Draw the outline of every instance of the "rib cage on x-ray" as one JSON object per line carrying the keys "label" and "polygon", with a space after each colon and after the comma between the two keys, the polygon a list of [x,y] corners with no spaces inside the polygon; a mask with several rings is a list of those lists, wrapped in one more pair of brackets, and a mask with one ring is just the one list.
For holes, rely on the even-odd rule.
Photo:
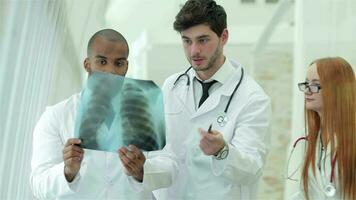
{"label": "rib cage on x-ray", "polygon": [[122,135],[123,143],[126,145],[133,144],[141,149],[146,151],[150,151],[159,149],[157,138],[151,116],[149,111],[149,107],[148,98],[146,97],[141,89],[130,83],[125,83],[123,87],[122,94],[120,114],[123,131]]}
{"label": "rib cage on x-ray", "polygon": [[98,134],[98,130],[106,120],[109,115],[112,108],[111,104],[112,94],[112,89],[110,81],[103,79],[97,82],[100,83],[93,86],[91,95],[90,100],[87,105],[86,111],[83,115],[82,123],[80,124],[79,133],[82,138],[86,138],[81,144],[84,148],[88,147],[92,149],[98,149],[98,140],[97,142]]}

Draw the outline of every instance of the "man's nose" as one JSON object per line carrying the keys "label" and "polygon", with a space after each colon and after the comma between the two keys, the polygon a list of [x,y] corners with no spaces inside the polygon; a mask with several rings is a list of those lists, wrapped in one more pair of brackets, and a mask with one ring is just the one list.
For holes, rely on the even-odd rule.
{"label": "man's nose", "polygon": [[190,52],[192,56],[199,55],[201,51],[200,46],[200,45],[195,42],[193,42],[191,46],[191,51]]}
{"label": "man's nose", "polygon": [[115,67],[114,63],[109,63],[105,66],[104,70],[105,72],[110,73],[115,73]]}

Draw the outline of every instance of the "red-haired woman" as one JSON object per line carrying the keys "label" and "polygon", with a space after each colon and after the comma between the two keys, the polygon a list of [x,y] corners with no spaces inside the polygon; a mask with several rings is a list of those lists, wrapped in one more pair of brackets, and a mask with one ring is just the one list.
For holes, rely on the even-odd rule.
{"label": "red-haired woman", "polygon": [[307,142],[302,171],[302,181],[301,185],[304,192],[304,198],[309,199],[356,199],[356,87],[355,76],[351,66],[347,61],[340,57],[324,58],[316,60],[308,68],[306,81],[298,84],[299,89],[305,93],[305,107],[306,133]]}

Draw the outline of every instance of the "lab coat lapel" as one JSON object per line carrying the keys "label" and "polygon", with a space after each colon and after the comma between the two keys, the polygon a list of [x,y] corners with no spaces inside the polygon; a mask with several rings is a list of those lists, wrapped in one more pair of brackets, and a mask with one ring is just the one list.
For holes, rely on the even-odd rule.
{"label": "lab coat lapel", "polygon": [[187,73],[189,74],[190,84],[188,87],[186,84],[186,80],[184,81],[179,81],[175,87],[178,87],[175,89],[173,89],[173,93],[175,97],[180,103],[189,114],[192,115],[195,111],[194,98],[192,82],[193,82],[193,78],[190,78],[195,76],[190,73],[194,70],[191,70]]}
{"label": "lab coat lapel", "polygon": [[[228,98],[226,99],[230,98],[232,93],[239,81],[241,76],[241,67],[237,67],[237,68],[234,74],[230,76],[222,86],[209,96],[203,104],[199,107],[197,111],[193,116],[193,118],[200,116],[216,108],[221,102],[224,96]],[[219,113],[223,113],[225,111],[223,110],[219,111]],[[225,108],[226,104],[225,106],[224,104],[224,110]]]}

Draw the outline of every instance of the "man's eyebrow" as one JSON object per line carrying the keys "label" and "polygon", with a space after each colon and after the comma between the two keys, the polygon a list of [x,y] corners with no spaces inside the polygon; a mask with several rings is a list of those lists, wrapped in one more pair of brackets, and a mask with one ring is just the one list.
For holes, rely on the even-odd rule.
{"label": "man's eyebrow", "polygon": [[107,59],[107,57],[101,55],[97,55],[94,57],[99,58]]}
{"label": "man's eyebrow", "polygon": [[[211,37],[208,35],[199,35],[201,36],[197,36],[196,39],[199,39],[207,38]],[[182,38],[185,39],[192,39],[188,37],[183,35]]]}
{"label": "man's eyebrow", "polygon": [[190,39],[188,40],[192,39],[188,37],[183,35],[182,38],[183,39]]}
{"label": "man's eyebrow", "polygon": [[118,58],[114,59],[116,60],[127,60],[127,58],[125,57],[120,57]]}
{"label": "man's eyebrow", "polygon": [[205,38],[209,38],[211,36],[207,35],[203,35],[196,37],[199,39]]}

